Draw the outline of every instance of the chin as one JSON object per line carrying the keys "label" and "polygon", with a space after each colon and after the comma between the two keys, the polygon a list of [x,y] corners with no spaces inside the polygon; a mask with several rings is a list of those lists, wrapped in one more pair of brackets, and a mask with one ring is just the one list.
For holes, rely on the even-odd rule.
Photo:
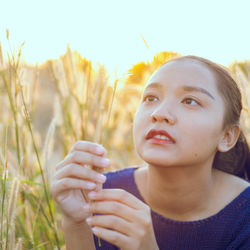
{"label": "chin", "polygon": [[142,160],[146,162],[148,164],[152,166],[159,167],[168,167],[173,166],[173,162],[171,162],[168,158],[167,160],[165,155],[165,157],[161,157],[157,156],[153,157],[151,153],[151,155],[147,154],[139,154]]}
{"label": "chin", "polygon": [[135,149],[140,158],[147,163],[151,165],[162,167],[166,167],[178,164],[177,161],[179,158],[176,152],[172,150],[166,150],[166,148],[159,146],[160,147],[149,145],[151,146],[141,144],[137,144],[135,147]]}

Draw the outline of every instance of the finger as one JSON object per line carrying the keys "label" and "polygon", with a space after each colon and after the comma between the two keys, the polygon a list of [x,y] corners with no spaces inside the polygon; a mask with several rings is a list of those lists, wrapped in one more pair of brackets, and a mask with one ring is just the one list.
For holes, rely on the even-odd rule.
{"label": "finger", "polygon": [[67,155],[67,156],[64,160],[59,163],[56,167],[57,170],[71,163],[74,163],[84,165],[90,165],[102,168],[108,167],[110,164],[110,160],[104,157],[98,156],[95,155],[87,152],[75,151],[74,151]]}
{"label": "finger", "polygon": [[83,151],[91,153],[102,156],[107,153],[106,149],[101,145],[99,144],[87,141],[85,141],[79,140],[81,141],[77,141],[72,147],[70,151],[70,152],[75,151]]}
{"label": "finger", "polygon": [[53,197],[55,197],[60,193],[67,190],[75,189],[88,190],[92,190],[96,188],[96,184],[92,182],[87,181],[73,178],[63,178],[52,183],[51,188],[51,192]]}
{"label": "finger", "polygon": [[89,193],[88,195],[90,199],[95,200],[110,200],[122,202],[122,203],[135,209],[143,209],[148,206],[136,197],[130,193],[122,189],[103,189],[95,193],[94,191]]}
{"label": "finger", "polygon": [[123,246],[127,246],[129,241],[131,241],[129,237],[125,235],[115,231],[110,230],[105,228],[98,227],[94,227],[93,226],[92,231],[96,236],[101,238],[106,241],[120,248]]}
{"label": "finger", "polygon": [[145,223],[141,225],[136,224],[133,220],[133,222],[129,222],[119,217],[111,215],[96,215],[89,217],[85,220],[90,227],[94,227],[103,228],[115,231],[132,238],[135,236],[139,236],[139,237],[144,234],[145,230],[143,230],[144,226],[147,228],[153,224],[147,225]]}
{"label": "finger", "polygon": [[72,164],[67,165],[64,167],[58,170],[54,176],[54,179],[62,179],[68,177],[74,177],[80,179],[82,179],[94,182],[103,183],[105,182],[106,178],[105,176],[94,171],[86,167],[80,166],[82,165],[72,163]]}
{"label": "finger", "polygon": [[94,227],[99,227],[113,230],[129,236],[130,233],[132,229],[132,226],[133,224],[119,217],[111,215],[96,215],[86,219],[86,223],[87,222],[89,226]]}
{"label": "finger", "polygon": [[119,202],[113,201],[96,201],[85,205],[84,208],[87,211],[85,212],[100,214],[110,215],[114,215],[122,218],[129,222],[135,221],[139,220],[136,218],[138,217],[137,212],[136,210]]}

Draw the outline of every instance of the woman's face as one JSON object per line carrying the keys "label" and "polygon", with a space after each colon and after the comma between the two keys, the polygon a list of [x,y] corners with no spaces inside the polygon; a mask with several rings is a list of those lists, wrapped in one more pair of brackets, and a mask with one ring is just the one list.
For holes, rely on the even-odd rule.
{"label": "woman's face", "polygon": [[207,67],[200,63],[189,60],[182,60],[169,62],[163,66],[152,76],[147,85],[145,90],[134,120],[133,133],[136,150],[142,159],[151,165],[160,166],[176,166],[199,165],[207,162],[212,164],[219,142],[223,136],[223,122],[225,107],[223,100],[217,89],[214,75]]}

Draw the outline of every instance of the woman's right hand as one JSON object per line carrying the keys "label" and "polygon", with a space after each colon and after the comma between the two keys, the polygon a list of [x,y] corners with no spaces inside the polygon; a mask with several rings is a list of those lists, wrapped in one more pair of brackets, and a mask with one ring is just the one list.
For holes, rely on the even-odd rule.
{"label": "woman's right hand", "polygon": [[63,212],[67,219],[75,223],[79,223],[84,222],[86,218],[90,216],[83,207],[88,201],[87,196],[88,192],[95,189],[106,181],[106,177],[103,175],[87,167],[86,165],[101,169],[102,170],[110,165],[110,161],[105,157],[107,153],[105,149],[101,145],[86,141],[77,141],[74,145],[68,155],[56,167],[56,172],[53,177],[50,190],[53,197]]}

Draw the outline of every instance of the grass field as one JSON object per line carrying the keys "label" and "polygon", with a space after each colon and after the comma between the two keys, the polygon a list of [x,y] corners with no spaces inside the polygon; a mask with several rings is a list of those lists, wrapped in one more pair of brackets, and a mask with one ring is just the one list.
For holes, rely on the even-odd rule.
{"label": "grass field", "polygon": [[[21,49],[16,51],[10,51],[8,60],[4,60],[0,50],[0,85],[1,89],[0,108],[1,117],[0,122],[0,170],[1,174],[0,201],[1,206],[0,211],[0,249],[65,249],[63,236],[60,227],[61,215],[49,193],[50,182],[56,163],[62,160],[76,140],[89,140],[101,143],[108,149],[108,157],[112,160],[112,170],[141,163],[134,151],[132,135],[132,122],[144,84],[150,74],[167,60],[178,54],[170,52],[164,52],[156,55],[152,62],[142,62],[135,65],[121,77],[117,78],[107,72],[103,65],[95,65],[69,49],[59,60],[47,61],[44,65],[30,66],[21,63]],[[236,76],[244,95],[244,111],[242,115],[242,126],[250,142],[250,122],[248,110],[250,110],[250,62],[239,62],[229,66]]]}

